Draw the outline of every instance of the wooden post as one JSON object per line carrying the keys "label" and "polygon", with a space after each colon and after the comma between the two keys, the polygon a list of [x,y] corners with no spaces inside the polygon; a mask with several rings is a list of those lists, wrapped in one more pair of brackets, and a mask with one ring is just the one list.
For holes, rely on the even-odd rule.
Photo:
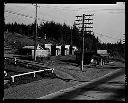
{"label": "wooden post", "polygon": [[53,67],[52,70],[52,74],[54,70],[54,69]]}
{"label": "wooden post", "polygon": [[16,57],[14,60],[16,66]]}
{"label": "wooden post", "polygon": [[36,11],[35,24],[36,28],[35,31],[35,35],[34,33],[35,37],[34,39],[35,39],[34,52],[34,61],[36,61],[36,55],[37,43],[37,2],[36,5]]}
{"label": "wooden post", "polygon": [[14,77],[12,77],[12,82],[14,82]]}
{"label": "wooden post", "polygon": [[35,71],[34,73],[34,78],[35,76]]}
{"label": "wooden post", "polygon": [[83,71],[84,59],[84,21],[85,15],[83,13],[83,17],[82,28],[83,38],[82,36],[83,40],[83,43],[82,54],[81,67],[81,71]]}
{"label": "wooden post", "polygon": [[102,65],[102,57],[101,59],[101,67]]}

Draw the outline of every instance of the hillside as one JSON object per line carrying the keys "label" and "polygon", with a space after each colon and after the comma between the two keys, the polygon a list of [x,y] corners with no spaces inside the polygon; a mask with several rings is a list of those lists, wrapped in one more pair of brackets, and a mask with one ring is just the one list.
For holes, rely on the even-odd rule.
{"label": "hillside", "polygon": [[20,35],[22,34],[7,32],[9,33],[4,33],[4,47],[8,46],[12,48],[19,48],[25,45],[34,45],[34,41],[26,36]]}
{"label": "hillside", "polygon": [[[33,37],[30,37],[16,33],[14,32],[15,33],[9,32],[7,33],[6,31],[4,34],[4,48],[8,48],[9,47],[10,48],[17,49],[22,47],[26,45],[32,46],[33,44],[34,46],[34,41]],[[46,40],[42,39],[44,38],[37,37],[37,43],[39,44],[50,43],[54,44],[58,42],[54,39],[50,39],[50,38]]]}
{"label": "hillside", "polygon": [[[4,35],[4,48],[7,49],[18,49],[26,45],[30,45],[30,46],[34,45],[34,39],[32,39],[32,37],[25,36],[17,33],[7,32],[9,33],[5,32]],[[38,38],[37,41],[37,43],[42,44],[44,43],[44,40],[45,39]],[[45,41],[47,43],[52,43],[55,41],[46,40],[48,41]]]}

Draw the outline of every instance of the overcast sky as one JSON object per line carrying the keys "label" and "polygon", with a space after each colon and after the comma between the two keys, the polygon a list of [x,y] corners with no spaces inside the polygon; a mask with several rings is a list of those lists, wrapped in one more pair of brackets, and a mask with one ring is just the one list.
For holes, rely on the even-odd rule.
{"label": "overcast sky", "polygon": [[[90,30],[93,30],[96,37],[97,35],[101,41],[102,42],[107,42],[114,43],[118,41],[123,39],[123,34],[125,34],[125,3],[121,2],[120,3],[114,4],[38,4],[38,18],[41,18],[38,20],[38,24],[42,23],[40,22],[50,21],[52,20],[58,23],[65,23],[71,27],[76,19],[76,17],[74,16],[85,14],[94,14],[92,23],[93,29]],[[12,4],[8,3],[6,4],[5,5],[5,23],[10,23],[14,22],[28,24],[34,23],[35,11],[35,6],[31,4]]]}

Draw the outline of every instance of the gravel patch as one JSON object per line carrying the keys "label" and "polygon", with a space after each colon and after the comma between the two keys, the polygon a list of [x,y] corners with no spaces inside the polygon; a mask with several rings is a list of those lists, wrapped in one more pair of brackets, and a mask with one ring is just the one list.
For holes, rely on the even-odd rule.
{"label": "gravel patch", "polygon": [[56,69],[66,73],[74,78],[76,78],[74,79],[80,82],[86,82],[99,77],[104,75],[115,70],[111,69],[105,69],[101,70],[103,69],[89,68],[84,68],[84,71],[82,72],[79,67],[71,66],[61,65],[54,68]]}

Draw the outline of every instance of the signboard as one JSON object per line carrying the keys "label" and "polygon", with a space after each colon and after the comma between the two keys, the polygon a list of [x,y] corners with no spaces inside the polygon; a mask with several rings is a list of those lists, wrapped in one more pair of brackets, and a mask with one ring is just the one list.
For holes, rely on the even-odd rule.
{"label": "signboard", "polygon": [[108,54],[107,51],[108,50],[97,50],[97,54]]}
{"label": "signboard", "polygon": [[[49,50],[36,50],[36,57],[48,57],[50,54]],[[32,58],[34,58],[34,50],[32,50]]]}

